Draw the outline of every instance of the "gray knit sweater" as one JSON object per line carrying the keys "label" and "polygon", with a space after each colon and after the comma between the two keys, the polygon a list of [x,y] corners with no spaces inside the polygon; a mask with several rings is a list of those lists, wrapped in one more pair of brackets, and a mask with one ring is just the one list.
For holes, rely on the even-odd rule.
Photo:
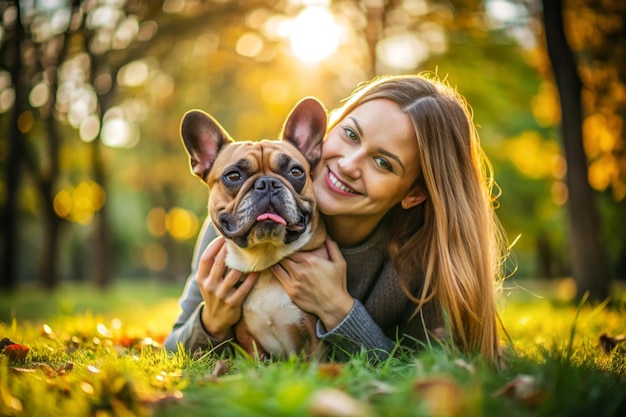
{"label": "gray knit sweater", "polygon": [[[420,342],[427,342],[428,334],[443,324],[437,303],[430,302],[411,320],[416,305],[408,299],[397,282],[397,276],[389,259],[387,247],[388,243],[387,230],[380,226],[370,238],[357,247],[340,248],[347,264],[347,290],[355,299],[354,307],[342,322],[333,329],[327,330],[318,320],[317,329],[317,336],[328,344],[335,359],[345,358],[345,354],[355,353],[364,348],[378,358],[384,358],[394,349],[396,340],[412,348],[417,348]],[[193,352],[199,349],[213,349],[219,353],[228,346],[227,340],[215,340],[205,330],[201,321],[203,302],[195,277],[200,255],[217,234],[208,220],[203,227],[200,239],[197,243],[192,263],[192,270],[180,300],[182,311],[164,345],[167,350],[176,351],[179,343],[188,351]],[[420,294],[418,288],[411,288],[414,294]]]}

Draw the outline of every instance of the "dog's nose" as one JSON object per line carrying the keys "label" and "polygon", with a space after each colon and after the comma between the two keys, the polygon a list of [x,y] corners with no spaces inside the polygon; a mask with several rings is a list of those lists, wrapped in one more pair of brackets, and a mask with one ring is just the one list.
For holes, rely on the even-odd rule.
{"label": "dog's nose", "polygon": [[260,177],[255,183],[255,189],[259,191],[271,191],[282,187],[282,183],[274,177],[268,176]]}

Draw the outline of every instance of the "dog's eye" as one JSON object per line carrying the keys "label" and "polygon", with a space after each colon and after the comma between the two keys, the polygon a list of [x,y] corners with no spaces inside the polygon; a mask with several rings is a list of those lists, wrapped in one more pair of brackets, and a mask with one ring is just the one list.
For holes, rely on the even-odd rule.
{"label": "dog's eye", "polygon": [[228,180],[228,181],[235,182],[240,180],[241,179],[241,175],[236,171],[230,171],[225,174],[224,173],[224,178]]}
{"label": "dog's eye", "polygon": [[304,171],[302,168],[298,167],[294,167],[290,169],[289,173],[294,177],[298,178],[304,175]]}

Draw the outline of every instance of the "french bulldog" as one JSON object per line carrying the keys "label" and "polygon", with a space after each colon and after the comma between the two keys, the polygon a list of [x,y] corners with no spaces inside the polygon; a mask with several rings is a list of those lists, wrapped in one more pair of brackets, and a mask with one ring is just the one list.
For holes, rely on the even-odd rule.
{"label": "french bulldog", "polygon": [[244,301],[241,320],[234,327],[235,341],[251,355],[262,358],[275,357],[286,357],[292,354],[303,354],[307,357],[320,357],[323,347],[315,332],[316,317],[299,309],[293,302],[279,281],[268,268],[296,251],[310,250],[322,246],[326,236],[326,230],[317,208],[311,176],[311,168],[320,160],[322,142],[326,132],[327,114],[322,104],[314,98],[304,98],[293,108],[283,126],[279,140],[234,141],[224,128],[210,115],[200,110],[191,110],[184,115],[181,125],[181,138],[190,159],[191,172],[207,184],[209,191],[208,211],[213,225],[225,239],[227,250],[226,267],[246,272],[261,271],[252,289]]}

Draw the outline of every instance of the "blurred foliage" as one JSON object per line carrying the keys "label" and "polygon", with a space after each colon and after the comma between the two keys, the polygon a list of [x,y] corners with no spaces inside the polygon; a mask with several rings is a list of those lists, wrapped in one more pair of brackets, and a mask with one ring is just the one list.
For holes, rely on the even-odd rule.
{"label": "blurred foliage", "polygon": [[[560,276],[568,274],[567,234],[562,206],[568,200],[563,178],[566,167],[558,143],[559,105],[542,40],[540,20],[532,2],[403,0],[399,1],[210,0],[118,1],[90,0],[78,1],[53,0],[20,2],[27,36],[22,55],[29,108],[18,116],[18,125],[43,168],[53,162],[47,150],[45,111],[53,113],[61,138],[58,156],[59,176],[53,180],[53,207],[57,215],[67,221],[59,240],[62,279],[91,279],[99,214],[108,210],[116,276],[162,276],[175,279],[186,275],[194,241],[206,213],[207,187],[191,175],[178,131],[182,114],[193,107],[210,112],[237,139],[275,138],[289,109],[303,96],[314,95],[334,109],[357,85],[377,74],[432,71],[455,87],[467,98],[502,192],[498,212],[511,240],[521,235],[514,249],[520,276]],[[590,161],[590,184],[603,194],[601,207],[613,268],[623,274],[626,255],[624,241],[625,167],[623,123],[624,109],[624,42],[614,42],[624,30],[624,7],[621,1],[569,0],[566,4],[569,39],[580,55],[586,102],[585,142]],[[20,280],[37,280],[36,260],[43,247],[42,207],[46,204],[31,175],[23,179],[19,196]],[[0,1],[2,63],[0,67],[0,128],[8,133],[17,90],[4,62],[17,15],[15,1]],[[6,201],[7,140],[0,135],[0,201]],[[101,162],[106,181],[97,177],[95,166]],[[46,53],[61,60],[46,67]],[[312,10],[319,20],[309,20],[303,12]]]}

